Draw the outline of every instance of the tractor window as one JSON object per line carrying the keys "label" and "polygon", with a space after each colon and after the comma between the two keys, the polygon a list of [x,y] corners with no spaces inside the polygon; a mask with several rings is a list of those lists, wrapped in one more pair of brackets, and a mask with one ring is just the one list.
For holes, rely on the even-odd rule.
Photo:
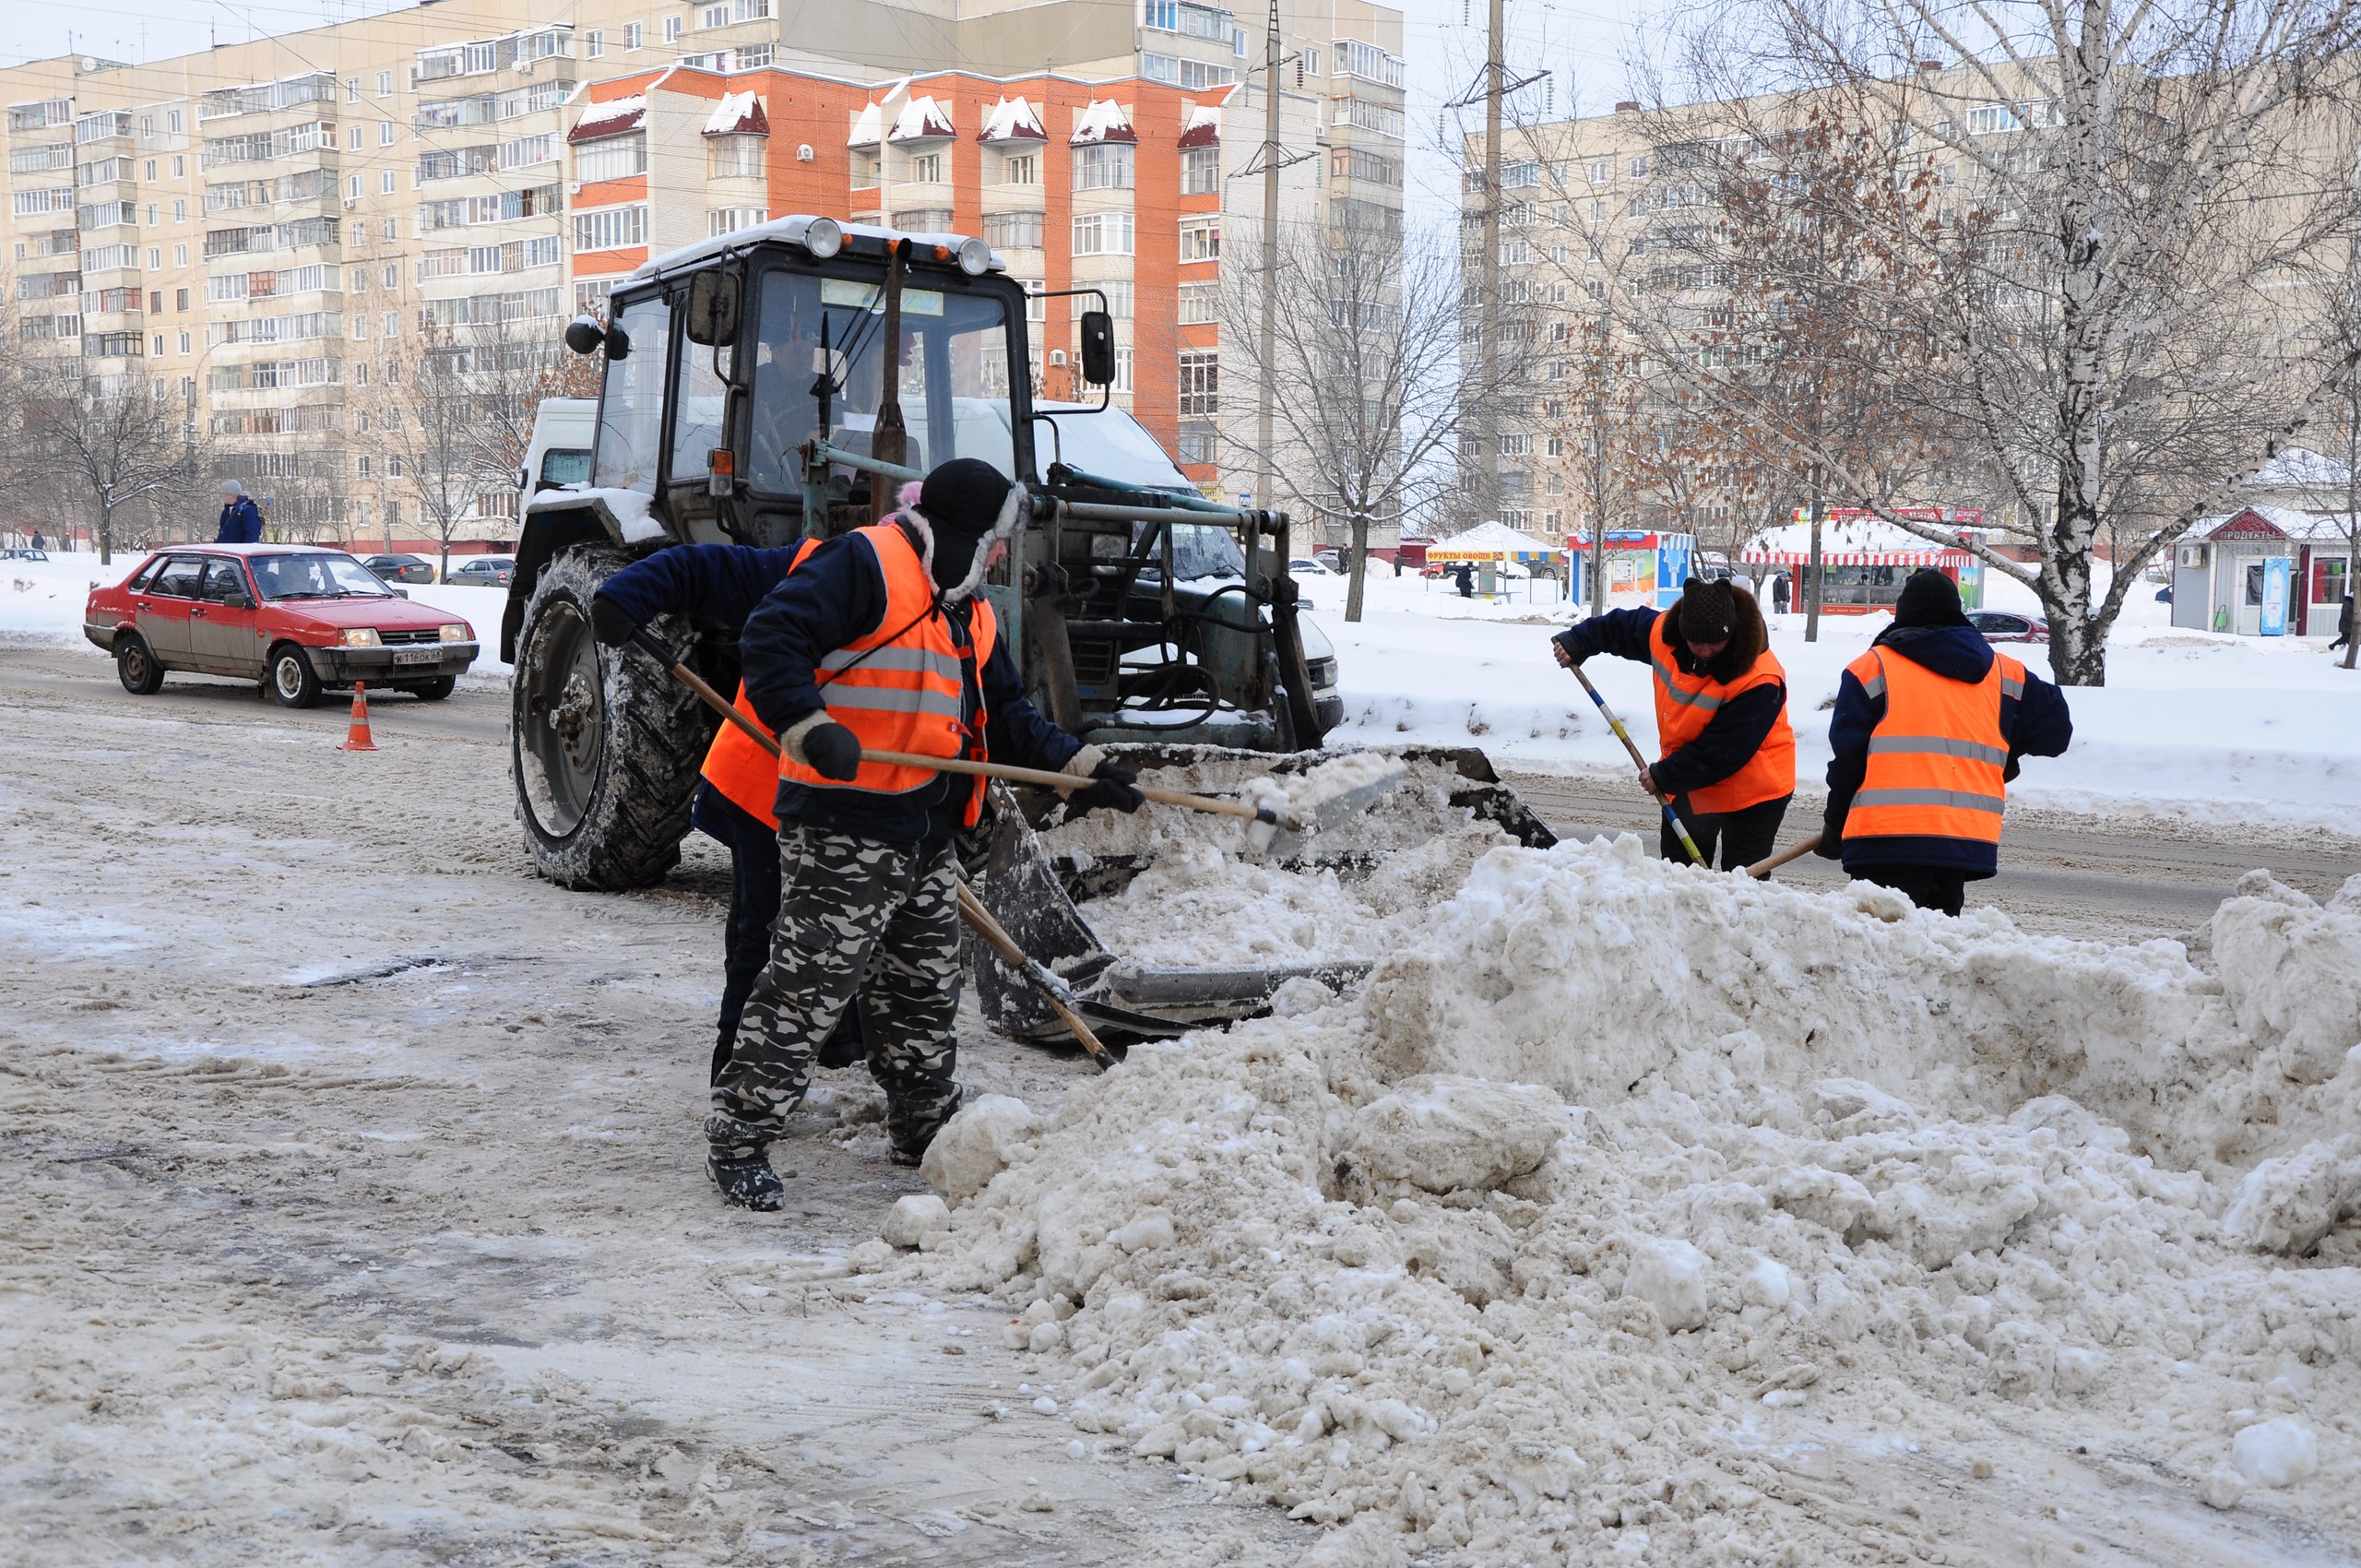
{"label": "tractor window", "polygon": [[[850,451],[868,453],[882,392],[883,288],[874,282],[780,271],[770,272],[763,280],[753,384],[753,408],[749,478],[753,490],[769,494],[793,494],[801,481],[798,447],[817,433],[819,403],[814,387],[831,379],[828,439]],[[1008,414],[1011,345],[1005,307],[998,296],[912,286],[904,289],[899,400],[908,434],[907,465],[922,472],[956,456],[977,457],[1009,473],[1014,469]]]}
{"label": "tractor window", "polygon": [[625,307],[617,325],[627,340],[627,350],[619,358],[611,348],[607,360],[593,471],[597,488],[635,490],[654,494],[663,416],[664,382],[670,331],[670,306],[661,297],[637,301]]}
{"label": "tractor window", "polygon": [[715,349],[683,340],[677,370],[672,454],[669,473],[671,481],[704,479],[710,471],[709,452],[726,440],[723,428],[727,383],[714,369]]}

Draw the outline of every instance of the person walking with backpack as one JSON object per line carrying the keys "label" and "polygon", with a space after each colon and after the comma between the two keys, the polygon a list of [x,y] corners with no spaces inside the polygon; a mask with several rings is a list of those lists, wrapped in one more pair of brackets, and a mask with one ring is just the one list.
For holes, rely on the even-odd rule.
{"label": "person walking with backpack", "polygon": [[225,479],[220,485],[222,503],[216,544],[260,543],[262,540],[263,519],[255,503],[236,479]]}
{"label": "person walking with backpack", "polygon": [[2059,756],[2071,742],[2071,717],[2060,691],[1987,643],[1965,617],[1955,584],[1936,568],[1921,568],[1905,582],[1891,625],[1845,670],[1830,727],[1829,793],[1819,855],[1841,860],[1848,876],[1900,890],[1920,908],[1958,916],[1966,882],[1995,876],[2007,782],[2016,778],[2022,755]]}

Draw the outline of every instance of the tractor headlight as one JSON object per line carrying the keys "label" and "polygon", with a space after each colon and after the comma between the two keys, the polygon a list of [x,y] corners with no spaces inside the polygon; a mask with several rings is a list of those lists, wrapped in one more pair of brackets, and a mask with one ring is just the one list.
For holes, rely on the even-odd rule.
{"label": "tractor headlight", "polygon": [[982,239],[971,237],[964,241],[957,249],[956,259],[961,271],[970,277],[981,276],[989,267],[991,257],[991,248]]}
{"label": "tractor headlight", "polygon": [[344,629],[339,639],[343,647],[374,647],[382,645],[378,632],[373,628],[362,627]]}
{"label": "tractor headlight", "polygon": [[815,219],[806,226],[802,242],[809,254],[817,259],[826,260],[841,251],[845,237],[842,228],[836,220],[825,217]]}
{"label": "tractor headlight", "polygon": [[440,627],[440,640],[445,644],[456,644],[467,642],[469,638],[469,628],[463,624],[445,624]]}

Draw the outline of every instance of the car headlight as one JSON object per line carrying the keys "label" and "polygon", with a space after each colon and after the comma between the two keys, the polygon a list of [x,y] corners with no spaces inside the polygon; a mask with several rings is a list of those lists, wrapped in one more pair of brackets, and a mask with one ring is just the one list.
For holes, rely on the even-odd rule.
{"label": "car headlight", "polygon": [[462,624],[447,624],[440,626],[440,640],[445,644],[456,644],[468,642],[470,637],[469,628]]}
{"label": "car headlight", "polygon": [[374,647],[380,646],[381,639],[375,628],[348,628],[341,633],[340,639],[341,645],[350,647]]}

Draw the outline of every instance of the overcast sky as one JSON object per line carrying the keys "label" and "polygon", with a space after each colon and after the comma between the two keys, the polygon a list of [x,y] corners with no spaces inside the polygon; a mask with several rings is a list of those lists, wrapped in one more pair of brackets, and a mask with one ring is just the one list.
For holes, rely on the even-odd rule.
{"label": "overcast sky", "polygon": [[[75,52],[137,62],[202,50],[211,43],[289,31],[397,8],[376,0],[75,0],[67,5],[6,0],[0,6],[11,21],[0,56],[6,64]],[[1572,104],[1586,112],[1603,110],[1622,94],[1623,59],[1640,5],[1595,0],[1512,0],[1507,58],[1517,72],[1551,71],[1555,81],[1526,88],[1521,113],[1537,116],[1546,102],[1561,114]],[[1405,51],[1410,61],[1411,175],[1407,193],[1413,223],[1435,220],[1457,204],[1456,171],[1437,150],[1451,141],[1455,126],[1438,134],[1438,112],[1476,81],[1483,57],[1484,0],[1406,0]],[[1252,0],[1229,0],[1242,18],[1259,12]],[[559,0],[546,13],[560,19],[570,7]],[[1480,111],[1466,123],[1480,127]]]}

